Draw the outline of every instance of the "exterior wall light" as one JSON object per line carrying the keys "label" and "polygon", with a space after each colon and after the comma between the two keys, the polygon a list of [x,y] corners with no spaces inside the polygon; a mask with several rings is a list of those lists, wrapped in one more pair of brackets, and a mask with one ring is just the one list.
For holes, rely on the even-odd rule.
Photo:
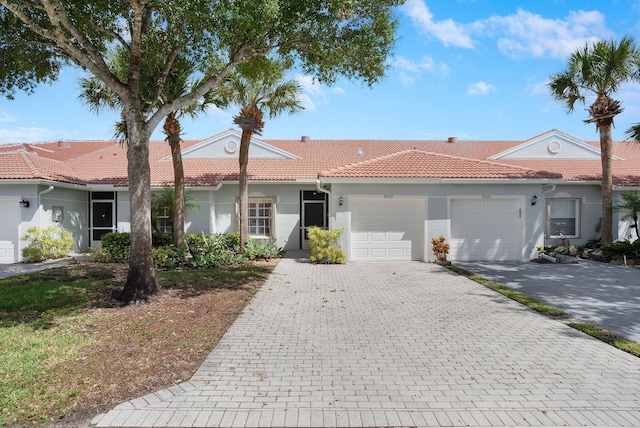
{"label": "exterior wall light", "polygon": [[24,197],[22,197],[21,201],[19,203],[22,208],[28,208],[30,205],[29,201]]}
{"label": "exterior wall light", "polygon": [[534,195],[531,200],[531,205],[534,206],[535,206],[538,200],[538,197],[535,195]]}
{"label": "exterior wall light", "polygon": [[344,204],[344,199],[341,195],[339,198],[339,206],[343,206]]}

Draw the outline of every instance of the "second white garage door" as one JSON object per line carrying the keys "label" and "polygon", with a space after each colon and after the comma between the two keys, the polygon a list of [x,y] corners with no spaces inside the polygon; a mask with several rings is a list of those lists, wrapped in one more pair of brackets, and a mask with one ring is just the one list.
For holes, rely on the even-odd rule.
{"label": "second white garage door", "polygon": [[350,260],[424,260],[424,245],[425,199],[399,198],[354,198],[349,201],[351,213]]}
{"label": "second white garage door", "polygon": [[454,260],[522,260],[522,236],[523,221],[519,199],[484,199],[452,199],[450,204],[451,214],[451,247],[449,259]]}

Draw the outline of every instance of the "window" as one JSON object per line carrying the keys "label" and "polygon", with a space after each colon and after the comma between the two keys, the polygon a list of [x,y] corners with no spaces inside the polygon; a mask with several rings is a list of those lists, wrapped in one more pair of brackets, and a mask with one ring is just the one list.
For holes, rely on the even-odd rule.
{"label": "window", "polygon": [[547,199],[547,238],[580,238],[580,199],[558,199]]}
{"label": "window", "polygon": [[248,220],[249,236],[256,238],[272,238],[272,222],[274,205],[272,200],[264,199],[249,199]]}
{"label": "window", "polygon": [[172,232],[172,223],[170,215],[170,208],[165,206],[161,206],[157,208],[158,212],[156,218],[156,226],[158,231],[163,232]]}

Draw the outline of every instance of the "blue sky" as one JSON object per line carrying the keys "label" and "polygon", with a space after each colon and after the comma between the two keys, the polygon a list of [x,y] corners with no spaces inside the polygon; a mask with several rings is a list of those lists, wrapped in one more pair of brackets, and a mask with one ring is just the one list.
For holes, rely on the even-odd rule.
{"label": "blue sky", "polygon": [[[462,139],[501,140],[524,140],[554,128],[586,140],[598,140],[595,125],[582,123],[587,117],[586,108],[579,104],[572,114],[567,114],[563,105],[551,98],[545,85],[550,75],[563,69],[569,55],[587,41],[633,36],[640,44],[640,3],[628,0],[574,1],[551,0],[511,1],[497,0],[410,0],[396,11],[400,19],[399,40],[390,63],[392,67],[385,78],[371,89],[359,82],[341,81],[330,87],[316,84],[309,76],[295,75],[303,85],[305,110],[299,114],[266,121],[263,139],[297,139],[304,135],[317,139],[444,139],[453,136]],[[19,94],[14,101],[0,99],[0,144],[59,140],[110,139],[118,113],[91,113],[77,97],[79,72],[75,69],[65,69],[56,83],[39,87],[34,95]],[[233,127],[232,117],[237,111],[213,110],[194,121],[184,120],[184,139],[202,139]],[[629,126],[640,121],[640,84],[629,84],[621,88],[615,98],[623,101],[624,112],[615,119],[614,139],[623,139]],[[152,138],[163,139],[158,128]]]}

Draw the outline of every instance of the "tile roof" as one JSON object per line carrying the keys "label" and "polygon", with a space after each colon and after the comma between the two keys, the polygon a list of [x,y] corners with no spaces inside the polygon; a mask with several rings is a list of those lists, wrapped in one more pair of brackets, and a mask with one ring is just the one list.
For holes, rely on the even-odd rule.
{"label": "tile roof", "polygon": [[528,168],[454,156],[421,151],[413,149],[400,152],[389,155],[334,169],[320,173],[320,177],[361,177],[408,178],[462,178],[485,179],[532,178],[562,178],[562,174],[544,171],[538,171]]}
{"label": "tile roof", "polygon": [[[560,159],[500,159],[492,162],[486,159],[524,143],[524,141],[492,141],[458,140],[453,143],[441,140],[310,140],[306,141],[296,140],[261,140],[262,142],[294,155],[299,159],[251,159],[248,166],[249,179],[257,181],[277,181],[314,180],[318,177],[355,177],[392,178],[396,177],[504,179],[513,178],[560,178],[570,181],[600,181],[601,167],[599,160]],[[27,179],[39,179],[82,184],[108,184],[126,187],[128,180],[126,147],[112,141],[66,141],[59,142],[7,145],[0,145],[0,179],[16,180]],[[207,187],[238,179],[238,161],[233,158],[188,159],[183,159],[186,185]],[[614,184],[622,186],[640,186],[640,144],[616,141],[613,146],[614,154],[622,159],[613,161]],[[173,172],[169,145],[164,141],[151,141],[149,146],[152,186],[159,186],[173,183]],[[202,142],[202,140],[182,141],[183,150]],[[599,147],[599,142],[584,142],[594,147]]]}

